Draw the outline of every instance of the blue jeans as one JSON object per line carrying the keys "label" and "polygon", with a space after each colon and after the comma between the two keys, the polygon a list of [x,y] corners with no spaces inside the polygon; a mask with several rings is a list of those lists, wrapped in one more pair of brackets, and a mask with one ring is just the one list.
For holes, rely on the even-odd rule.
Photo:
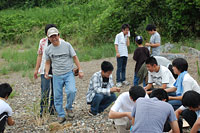
{"label": "blue jeans", "polygon": [[103,94],[97,93],[96,93],[91,103],[90,103],[91,105],[91,109],[92,113],[96,115],[97,113],[101,113],[102,112],[111,104],[112,104],[112,102],[116,100],[116,95],[113,93],[112,92],[110,96],[108,96]]}
{"label": "blue jeans", "polygon": [[169,100],[168,103],[172,105],[175,111],[176,110],[182,105],[182,104],[181,100]]}
{"label": "blue jeans", "polygon": [[117,83],[120,82],[122,82],[126,80],[126,71],[127,59],[129,58],[124,56],[122,57],[117,58],[117,66],[116,79]]}
{"label": "blue jeans", "polygon": [[[168,103],[172,105],[175,111],[176,110],[182,105],[182,104],[181,100],[169,100]],[[169,95],[167,96],[175,96],[173,97],[177,96],[175,92],[171,92],[167,94]]]}
{"label": "blue jeans", "polygon": [[[136,71],[135,73],[133,83],[134,86],[138,86],[139,85],[138,81],[139,83],[139,76],[138,78]],[[145,87],[146,86],[145,79],[143,81],[143,87]]]}
{"label": "blue jeans", "polygon": [[72,71],[69,72],[65,74],[61,75],[58,76],[54,75],[53,76],[54,94],[54,101],[55,107],[59,117],[65,117],[65,112],[63,108],[63,88],[65,85],[65,91],[67,95],[67,102],[65,108],[68,110],[72,110],[72,105],[75,98],[76,92],[75,83],[75,79],[74,75]]}
{"label": "blue jeans", "polygon": [[53,91],[53,83],[52,78],[50,79],[46,79],[44,76],[44,74],[41,74],[41,100],[40,105],[41,107],[40,114],[44,113],[43,112],[44,108],[46,108],[45,110],[46,112],[48,107],[49,101],[49,99],[50,85],[51,82],[51,89],[50,104],[49,111],[50,111],[54,109],[54,99],[52,98],[54,98],[53,94],[54,96]]}

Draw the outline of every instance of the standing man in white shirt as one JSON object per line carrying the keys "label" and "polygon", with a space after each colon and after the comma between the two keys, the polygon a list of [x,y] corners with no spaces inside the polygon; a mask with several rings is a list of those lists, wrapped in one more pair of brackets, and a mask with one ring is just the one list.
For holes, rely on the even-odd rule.
{"label": "standing man in white shirt", "polygon": [[[40,118],[48,109],[49,97],[50,87],[51,89],[50,104],[49,108],[49,112],[52,116],[53,115],[55,110],[54,103],[53,86],[53,80],[52,78],[46,79],[44,75],[45,75],[45,63],[46,61],[45,56],[45,52],[46,48],[52,43],[48,40],[48,37],[45,37],[40,40],[39,46],[37,54],[38,54],[37,59],[37,60],[34,73],[34,78],[36,79],[38,78],[38,74],[40,74],[41,80],[41,98],[40,107],[41,105],[40,114]],[[47,32],[49,28],[56,27],[56,25],[52,24],[47,24],[45,27],[45,35],[47,35]]]}
{"label": "standing man in white shirt", "polygon": [[116,35],[115,42],[114,41],[115,46],[117,61],[117,65],[116,80],[117,84],[116,85],[117,87],[121,87],[122,85],[122,83],[126,85],[129,85],[129,83],[130,82],[126,81],[126,68],[128,56],[128,48],[126,48],[130,45],[129,36],[130,38],[130,34],[129,30],[130,28],[128,24],[123,24],[122,27],[122,31],[118,34]]}
{"label": "standing man in white shirt", "polygon": [[129,91],[130,92],[125,92],[120,95],[119,96],[112,107],[109,113],[109,117],[110,119],[114,119],[114,123],[117,130],[117,133],[128,133],[130,132],[131,122],[131,118],[132,120],[131,114],[132,108],[133,108],[135,103],[133,102],[135,101],[140,97],[148,97],[148,95],[146,95],[145,91],[142,87],[138,86],[132,86]]}

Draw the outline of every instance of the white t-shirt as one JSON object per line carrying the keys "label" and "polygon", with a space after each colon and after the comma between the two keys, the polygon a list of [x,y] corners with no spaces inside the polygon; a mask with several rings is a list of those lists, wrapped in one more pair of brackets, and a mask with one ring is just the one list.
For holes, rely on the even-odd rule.
{"label": "white t-shirt", "polygon": [[189,74],[190,73],[188,73],[184,75],[183,82],[182,81],[183,87],[183,91],[182,95],[186,92],[190,90],[193,90],[199,93],[200,95],[200,88],[197,82],[195,82],[197,81],[193,79]]}
{"label": "white t-shirt", "polygon": [[[135,103],[130,99],[130,97],[129,92],[123,92],[123,93],[119,95],[113,106],[111,108],[112,111],[119,112],[132,112],[132,110],[134,106]],[[115,119],[114,120],[115,124],[118,125],[126,125],[128,121],[132,121],[127,117],[121,117],[123,118]],[[148,94],[147,96],[146,94],[145,98],[149,98]]]}
{"label": "white t-shirt", "polygon": [[172,74],[168,68],[164,66],[160,65],[160,68],[158,72],[149,72],[148,70],[148,83],[154,83],[159,86],[162,86],[162,84],[167,84],[167,88],[173,87],[173,85],[175,82],[175,80]]}
{"label": "white t-shirt", "polygon": [[117,45],[118,45],[118,51],[120,55],[120,57],[124,56],[128,57],[128,53],[127,44],[126,45],[128,35],[125,35],[125,37],[123,32],[120,32],[120,33],[116,35],[115,41],[114,44]]}
{"label": "white t-shirt", "polygon": [[44,74],[45,64],[46,61],[45,56],[45,49],[47,48],[48,44],[48,38],[47,37],[42,39],[41,38],[39,45],[38,52],[36,53],[41,54],[42,54],[42,59],[39,70],[38,71],[39,74]]}
{"label": "white t-shirt", "polygon": [[158,64],[159,65],[160,65],[164,66],[168,68],[169,65],[173,63],[172,62],[166,58],[161,56],[153,56],[156,60]]}
{"label": "white t-shirt", "polygon": [[10,104],[8,104],[4,101],[0,99],[0,114],[4,113],[4,112],[8,113],[8,116],[12,116],[12,110],[10,106],[8,105]]}

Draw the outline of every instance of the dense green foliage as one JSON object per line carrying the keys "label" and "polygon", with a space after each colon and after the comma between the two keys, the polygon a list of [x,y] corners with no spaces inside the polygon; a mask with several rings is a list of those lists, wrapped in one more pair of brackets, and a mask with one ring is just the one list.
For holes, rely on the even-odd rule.
{"label": "dense green foliage", "polygon": [[[121,24],[128,23],[131,25],[131,32],[132,36],[139,34],[144,36],[145,40],[149,40],[148,35],[145,31],[145,28],[148,23],[154,23],[158,28],[158,30],[163,38],[168,41],[172,40],[177,41],[184,37],[195,36],[200,36],[200,0],[165,0],[161,1],[153,0],[91,0],[57,0],[59,1],[51,0],[40,0],[42,1],[34,0],[2,0],[0,3],[1,7],[9,8],[22,7],[19,9],[8,9],[0,11],[0,45],[2,45],[8,41],[16,43],[23,43],[24,39],[28,37],[38,38],[38,39],[44,36],[44,26],[49,23],[53,23],[57,25],[61,33],[61,37],[68,40],[74,45],[78,44],[85,45],[87,44],[94,45],[101,43],[113,42],[115,36],[120,30]],[[50,6],[44,6],[46,5],[52,5]]]}

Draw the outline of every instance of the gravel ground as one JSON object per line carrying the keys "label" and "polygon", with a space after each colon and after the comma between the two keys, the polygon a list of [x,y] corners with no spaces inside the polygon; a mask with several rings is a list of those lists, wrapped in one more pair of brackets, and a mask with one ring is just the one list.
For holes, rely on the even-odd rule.
{"label": "gravel ground", "polygon": [[[76,78],[77,95],[74,104],[74,108],[75,118],[72,120],[69,119],[62,125],[57,124],[56,121],[57,120],[56,116],[49,116],[48,114],[41,119],[38,116],[40,108],[39,104],[40,96],[40,77],[36,80],[31,79],[27,77],[22,77],[22,73],[12,73],[8,75],[0,76],[0,83],[6,82],[10,83],[13,87],[15,93],[14,97],[7,100],[14,112],[13,117],[16,123],[14,126],[7,126],[5,133],[21,133],[21,132],[25,133],[34,132],[38,133],[49,132],[58,132],[63,133],[61,132],[72,133],[70,132],[79,133],[87,133],[89,132],[94,133],[98,132],[99,133],[103,132],[107,133],[116,132],[112,124],[112,120],[108,120],[108,112],[110,107],[98,116],[92,117],[87,114],[89,107],[86,103],[86,94],[88,87],[90,77],[96,72],[100,70],[100,65],[102,61],[106,60],[111,62],[115,67],[116,65],[116,59],[113,57],[111,58],[102,59],[98,60],[94,60],[87,62],[81,62],[81,66],[84,72],[84,78],[82,79]],[[196,62],[199,58],[187,55],[187,59],[189,63],[189,72],[193,78],[198,79]],[[129,56],[127,67],[127,80],[132,84],[135,63],[132,59],[132,55]],[[129,90],[130,86],[123,86],[120,93],[124,92]],[[113,78],[115,82],[116,67],[113,73]],[[64,98],[66,99],[66,94]],[[187,132],[187,130],[184,131]]]}

